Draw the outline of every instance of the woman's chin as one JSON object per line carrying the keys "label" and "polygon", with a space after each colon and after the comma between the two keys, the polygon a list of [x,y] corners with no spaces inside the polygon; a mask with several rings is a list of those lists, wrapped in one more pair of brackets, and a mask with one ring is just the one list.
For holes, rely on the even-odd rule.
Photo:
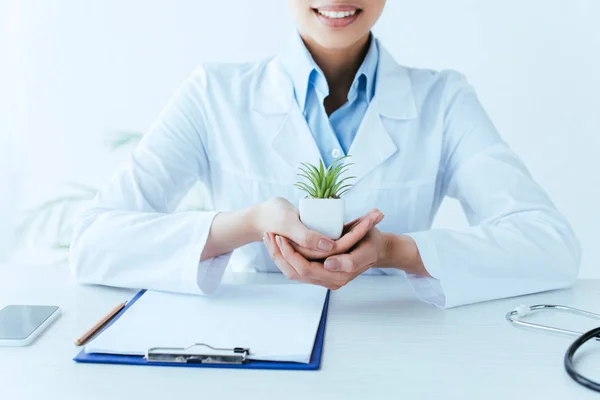
{"label": "woman's chin", "polygon": [[329,31],[325,32],[317,32],[311,36],[312,40],[322,48],[333,50],[342,50],[350,48],[360,40],[361,36],[355,32],[339,30],[340,31]]}

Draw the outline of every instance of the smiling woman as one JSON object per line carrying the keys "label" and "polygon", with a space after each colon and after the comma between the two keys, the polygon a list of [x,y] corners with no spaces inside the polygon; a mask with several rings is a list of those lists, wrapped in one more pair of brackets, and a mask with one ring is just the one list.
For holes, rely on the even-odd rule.
{"label": "smiling woman", "polygon": [[[579,243],[567,221],[497,131],[465,77],[458,72],[410,68],[399,64],[371,30],[384,9],[385,0],[288,0],[298,30],[277,56],[240,64],[202,63],[182,84],[131,156],[98,194],[93,205],[77,220],[69,262],[79,282],[192,293],[208,294],[217,289],[226,267],[264,271],[280,271],[291,279],[337,290],[364,273],[405,276],[422,299],[443,308],[569,286],[577,276],[580,259]],[[312,174],[315,193],[327,197],[328,181],[324,172],[342,157],[354,184],[343,196],[345,212],[341,238],[335,240],[304,225],[297,209],[303,193],[295,187],[299,165],[319,165],[319,172]],[[471,226],[464,230],[432,229],[433,220],[445,196],[459,200]],[[199,180],[207,186],[214,208],[209,211],[175,212],[186,193]]]}
{"label": "smiling woman", "polygon": [[385,4],[385,0],[357,0],[352,2],[301,0],[288,0],[289,7],[294,18],[298,29],[304,40],[320,44],[323,48],[345,50],[358,44],[363,45],[372,27],[381,15]]}

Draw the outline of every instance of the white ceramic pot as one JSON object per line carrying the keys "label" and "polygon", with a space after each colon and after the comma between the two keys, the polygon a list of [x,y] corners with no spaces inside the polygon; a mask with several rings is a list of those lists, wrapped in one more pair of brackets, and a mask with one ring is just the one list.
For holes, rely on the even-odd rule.
{"label": "white ceramic pot", "polygon": [[334,240],[340,239],[343,230],[345,207],[344,199],[320,199],[307,197],[300,200],[299,205],[300,218],[303,224],[310,229],[320,233]]}

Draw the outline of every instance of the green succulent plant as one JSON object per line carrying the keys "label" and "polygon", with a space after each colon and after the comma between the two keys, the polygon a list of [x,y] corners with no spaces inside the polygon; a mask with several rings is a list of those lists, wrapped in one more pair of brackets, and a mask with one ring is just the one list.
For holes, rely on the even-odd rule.
{"label": "green succulent plant", "polygon": [[335,199],[339,198],[349,190],[353,185],[347,181],[356,178],[352,176],[343,178],[341,177],[348,169],[351,163],[343,163],[341,162],[349,156],[345,156],[338,159],[325,169],[322,159],[317,166],[307,163],[301,163],[298,175],[306,180],[305,182],[298,182],[294,185],[308,194],[311,198],[327,199],[331,198]]}

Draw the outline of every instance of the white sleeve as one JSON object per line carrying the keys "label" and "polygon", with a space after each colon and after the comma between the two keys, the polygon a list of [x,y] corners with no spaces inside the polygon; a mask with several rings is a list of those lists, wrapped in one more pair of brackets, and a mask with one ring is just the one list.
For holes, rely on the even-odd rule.
{"label": "white sleeve", "polygon": [[200,179],[210,188],[208,162],[203,143],[208,128],[203,109],[205,77],[200,69],[182,84],[128,159],[119,169],[106,186],[99,191],[92,207],[81,215],[75,226],[70,253],[70,268],[80,283],[132,288],[143,288],[176,292],[206,294],[214,291],[220,282],[231,253],[199,262],[216,212],[203,211],[175,212],[177,206],[193,185]]}
{"label": "white sleeve", "polygon": [[459,200],[471,227],[461,231],[439,229],[409,234],[416,243],[425,266],[433,278],[408,275],[409,281],[422,299],[441,307],[451,307],[488,300],[515,296],[570,286],[577,278],[581,254],[580,245],[567,221],[557,210],[546,194],[534,181],[521,161],[502,140],[480,104],[472,87],[458,73],[451,73],[448,79],[443,150],[439,180],[442,193]]}

